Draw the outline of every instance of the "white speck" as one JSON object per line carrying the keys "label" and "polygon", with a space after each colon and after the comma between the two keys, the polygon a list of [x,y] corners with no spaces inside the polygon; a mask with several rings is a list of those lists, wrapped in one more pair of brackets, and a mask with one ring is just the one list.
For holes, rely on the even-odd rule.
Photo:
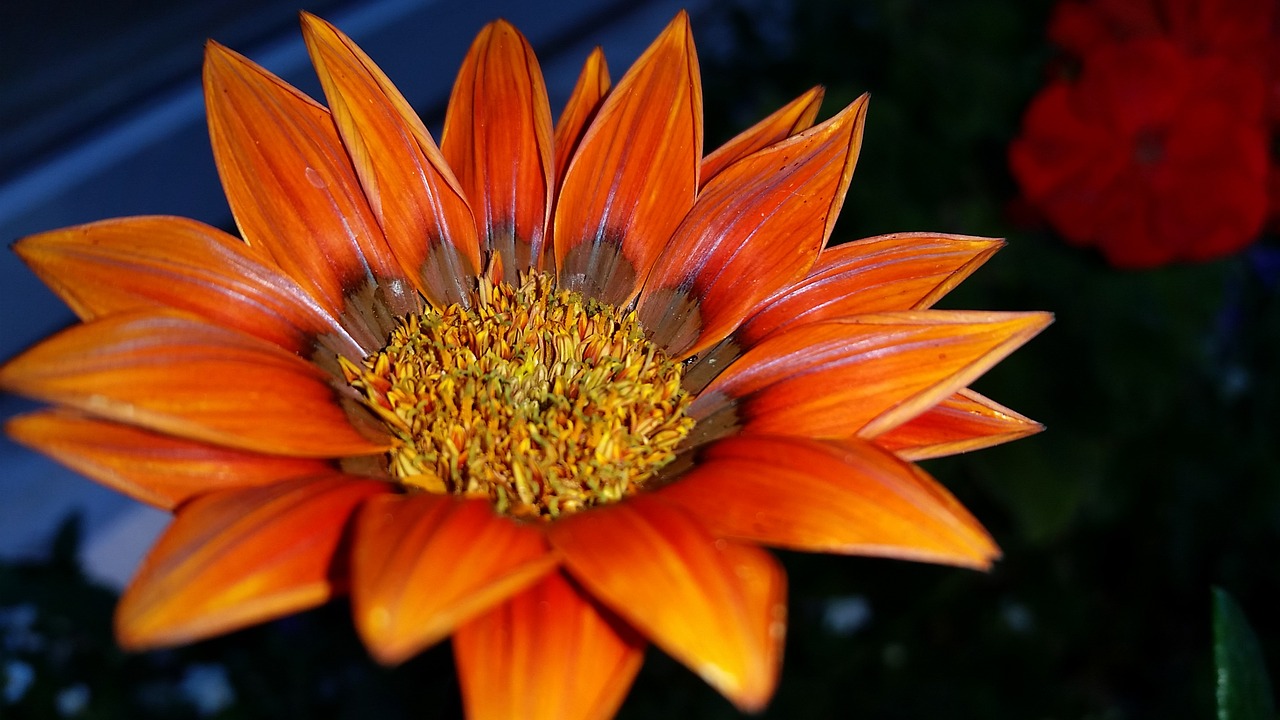
{"label": "white speck", "polygon": [[1009,629],[1018,634],[1027,634],[1035,628],[1035,620],[1033,614],[1027,606],[1019,602],[1013,601],[1008,601],[1002,604],[1001,611],[1002,618]]}
{"label": "white speck", "polygon": [[55,698],[55,707],[58,714],[62,717],[71,717],[79,715],[87,708],[90,700],[90,689],[82,683],[77,683],[58,692]]}
{"label": "white speck", "polygon": [[5,703],[11,705],[20,701],[34,681],[35,677],[34,671],[30,665],[24,662],[16,660],[11,660],[4,665],[4,677],[3,692]]}
{"label": "white speck", "polygon": [[851,636],[870,622],[872,614],[869,602],[862,596],[855,595],[831,598],[825,604],[822,620],[824,625],[832,634],[843,637]]}
{"label": "white speck", "polygon": [[321,189],[325,188],[326,184],[321,175],[312,167],[307,167],[305,171],[305,175],[308,181],[315,187]]}
{"label": "white speck", "polygon": [[199,716],[204,717],[214,715],[231,706],[236,700],[234,688],[230,684],[223,666],[212,663],[191,665],[186,670],[179,686],[184,696],[195,708]]}

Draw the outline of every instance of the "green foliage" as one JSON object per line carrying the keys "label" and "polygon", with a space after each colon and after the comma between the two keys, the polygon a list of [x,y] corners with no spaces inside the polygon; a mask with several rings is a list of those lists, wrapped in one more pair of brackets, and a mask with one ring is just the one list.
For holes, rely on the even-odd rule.
{"label": "green foliage", "polygon": [[1218,720],[1275,720],[1275,710],[1265,666],[1256,638],[1240,608],[1225,590],[1215,587],[1213,591],[1213,629],[1217,690]]}

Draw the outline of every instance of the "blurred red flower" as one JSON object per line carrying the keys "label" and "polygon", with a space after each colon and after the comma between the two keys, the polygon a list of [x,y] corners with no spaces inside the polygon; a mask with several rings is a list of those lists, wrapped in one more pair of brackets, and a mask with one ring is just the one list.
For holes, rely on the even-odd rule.
{"label": "blurred red flower", "polygon": [[1280,56],[1275,48],[1276,0],[1065,0],[1057,5],[1049,27],[1049,38],[1066,51],[1073,72],[1062,73],[1033,100],[1024,119],[1023,133],[1010,146],[1010,165],[1026,199],[1072,244],[1098,247],[1110,263],[1119,267],[1149,267],[1179,260],[1201,261],[1231,253],[1254,241],[1272,205],[1269,135],[1280,116],[1280,96],[1276,85]]}
{"label": "blurred red flower", "polygon": [[1010,166],[1028,200],[1074,245],[1098,247],[1110,263],[1119,267],[1150,267],[1177,260],[1204,260],[1234,252],[1254,240],[1266,216],[1268,198],[1267,133],[1262,119],[1263,89],[1258,82],[1233,70],[1234,63],[1220,56],[1191,56],[1169,40],[1154,38],[1102,45],[1088,52],[1078,79],[1055,81],[1034,99],[1025,117],[1023,132],[1010,147]]}
{"label": "blurred red flower", "polygon": [[1256,68],[1263,67],[1258,61],[1268,53],[1274,27],[1276,0],[1063,0],[1055,8],[1048,27],[1049,40],[1073,56],[1081,57],[1101,46],[1121,41],[1145,38],[1164,38],[1170,40],[1192,55],[1215,55],[1245,62]]}

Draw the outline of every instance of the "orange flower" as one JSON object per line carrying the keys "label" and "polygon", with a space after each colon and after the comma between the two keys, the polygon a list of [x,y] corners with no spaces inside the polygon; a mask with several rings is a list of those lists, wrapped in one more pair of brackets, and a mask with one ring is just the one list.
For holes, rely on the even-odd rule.
{"label": "orange flower", "polygon": [[967,384],[1049,323],[1047,314],[937,311],[928,307],[998,249],[998,240],[919,234],[891,234],[824,251],[861,144],[866,97],[813,126],[822,91],[814,89],[703,158],[699,70],[686,15],[680,14],[613,88],[600,51],[590,56],[560,122],[553,126],[540,70],[528,42],[507,22],[489,24],[474,42],[454,89],[439,146],[376,65],[333,26],[306,14],[303,31],[330,106],[327,110],[236,53],[211,43],[204,68],[209,121],[217,165],[243,241],[191,220],[135,216],[26,237],[17,252],[85,320],[0,369],[2,387],[60,406],[12,421],[11,435],[106,484],[177,515],[121,598],[115,627],[125,648],[144,649],[197,640],[351,595],[355,626],[375,659],[393,665],[452,634],[468,714],[474,717],[597,717],[612,714],[626,693],[650,640],[748,711],[764,706],[774,689],[785,622],[784,572],[756,543],[805,550],[887,556],[986,568],[999,552],[981,526],[912,460],[987,446],[1036,432],[1040,426],[967,389]]}

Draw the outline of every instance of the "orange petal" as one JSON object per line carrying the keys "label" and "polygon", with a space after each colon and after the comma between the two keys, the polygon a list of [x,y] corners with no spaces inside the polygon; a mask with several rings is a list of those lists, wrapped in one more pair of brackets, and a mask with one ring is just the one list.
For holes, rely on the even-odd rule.
{"label": "orange petal", "polygon": [[203,223],[176,217],[132,217],[107,220],[27,237],[13,246],[17,253],[83,320],[134,309],[176,308],[267,340],[298,354],[307,355],[318,340],[356,361],[366,354],[327,311],[319,307],[303,289],[238,239]]}
{"label": "orange petal", "polygon": [[741,709],[748,712],[761,710],[772,694],[776,681],[785,626],[785,577],[779,564],[767,553],[750,546],[713,538],[694,519],[672,507],[642,496],[596,510],[579,513],[549,525],[548,536],[554,547],[562,552],[569,572],[590,592],[673,657],[692,669]]}
{"label": "orange petal", "polygon": [[907,460],[922,460],[987,448],[1034,434],[1043,430],[1043,425],[1001,405],[969,389],[963,389],[916,417],[876,437],[874,442]]}
{"label": "orange petal", "polygon": [[110,315],[55,335],[0,368],[0,387],[48,402],[67,405],[93,415],[204,442],[267,453],[315,457],[336,457],[382,452],[388,442],[371,440],[358,432],[342,408],[324,370],[263,340],[187,317],[140,313]]}
{"label": "orange petal", "polygon": [[611,718],[623,700],[643,660],[645,643],[642,637],[588,597],[558,571],[547,576],[493,610],[460,626],[452,639],[468,718],[475,720],[522,718],[529,720],[582,720]]}
{"label": "orange petal", "polygon": [[825,123],[736,162],[709,183],[674,236],[668,252],[659,258],[642,290],[637,311],[640,321],[653,332],[653,339],[675,357],[686,357],[713,345],[730,333],[759,302],[804,276],[816,260],[836,220],[859,152],[866,105],[866,95]]}
{"label": "orange petal", "polygon": [[115,620],[118,641],[129,650],[142,650],[188,643],[318,606],[345,589],[341,541],[350,516],[361,501],[388,491],[389,484],[334,475],[325,478],[296,480],[255,488],[221,491],[199,497],[180,509],[174,522],[158,540],[118,603]]}
{"label": "orange petal", "polygon": [[556,562],[539,530],[495,514],[487,500],[419,493],[411,495],[390,495],[370,500],[359,513],[355,526],[352,565],[352,603],[356,627],[372,655],[382,664],[398,664],[448,635],[461,622],[503,600],[555,567]]}
{"label": "orange petal", "polygon": [[356,44],[326,21],[304,12],[302,18],[304,37],[330,105],[333,117],[370,205],[404,271],[420,291],[439,306],[467,300],[470,280],[480,273],[479,242],[475,222],[462,189],[420,118],[383,72]]}
{"label": "orange petal", "polygon": [[755,125],[739,134],[711,153],[702,161],[700,188],[729,165],[763,148],[786,139],[811,127],[815,120],[825,93],[824,88],[816,86],[776,111]]}
{"label": "orange petal", "polygon": [[510,24],[500,20],[487,25],[475,39],[456,80],[447,109],[441,143],[443,155],[461,183],[475,213],[483,248],[490,253],[502,253],[509,281],[520,271],[541,265],[554,183],[552,122],[546,90],[538,62],[528,41]]}
{"label": "orange petal", "polygon": [[555,157],[556,183],[557,189],[561,184],[570,160],[589,124],[596,114],[611,85],[608,69],[602,49],[597,46],[588,57],[555,129]]}
{"label": "orange petal", "polygon": [[328,312],[343,318],[367,349],[377,349],[388,328],[386,315],[403,315],[418,308],[420,301],[390,251],[357,180],[355,172],[328,111],[275,76],[240,55],[211,41],[205,55],[204,83],[210,134],[219,174],[240,231],[249,244],[262,247],[286,273],[307,289]]}
{"label": "orange petal", "polygon": [[607,97],[574,154],[557,201],[554,225],[555,256],[561,286],[619,306],[628,304],[682,218],[693,205],[702,150],[702,100],[699,70],[687,15],[683,10],[647,49]]}
{"label": "orange petal", "polygon": [[926,309],[990,258],[1005,243],[1000,240],[960,236],[919,233],[899,233],[869,238],[824,250],[808,275],[800,282],[769,300],[734,333],[735,342],[745,347],[755,345],[768,336],[789,326],[860,314],[919,309]]}
{"label": "orange petal", "polygon": [[929,310],[864,316],[799,326],[773,336],[743,355],[700,394],[689,410],[708,430],[721,435],[734,426],[745,426],[757,433],[820,437],[875,436],[914,418],[969,383],[1047,326],[1053,317],[1045,313],[993,313]]}
{"label": "orange petal", "polygon": [[919,468],[870,443],[857,439],[834,441],[752,435],[726,438],[699,451],[696,466],[678,481],[658,491],[658,496],[685,509],[716,535],[811,552],[830,552],[942,563],[987,569],[1000,552],[978,522],[940,485]]}
{"label": "orange petal", "polygon": [[7,423],[6,430],[10,437],[113,489],[159,508],[170,510],[196,495],[224,489],[262,485],[286,479],[320,474],[333,469],[330,464],[319,460],[259,454],[182,439],[112,422],[102,421],[63,411],[44,411],[14,418]]}

